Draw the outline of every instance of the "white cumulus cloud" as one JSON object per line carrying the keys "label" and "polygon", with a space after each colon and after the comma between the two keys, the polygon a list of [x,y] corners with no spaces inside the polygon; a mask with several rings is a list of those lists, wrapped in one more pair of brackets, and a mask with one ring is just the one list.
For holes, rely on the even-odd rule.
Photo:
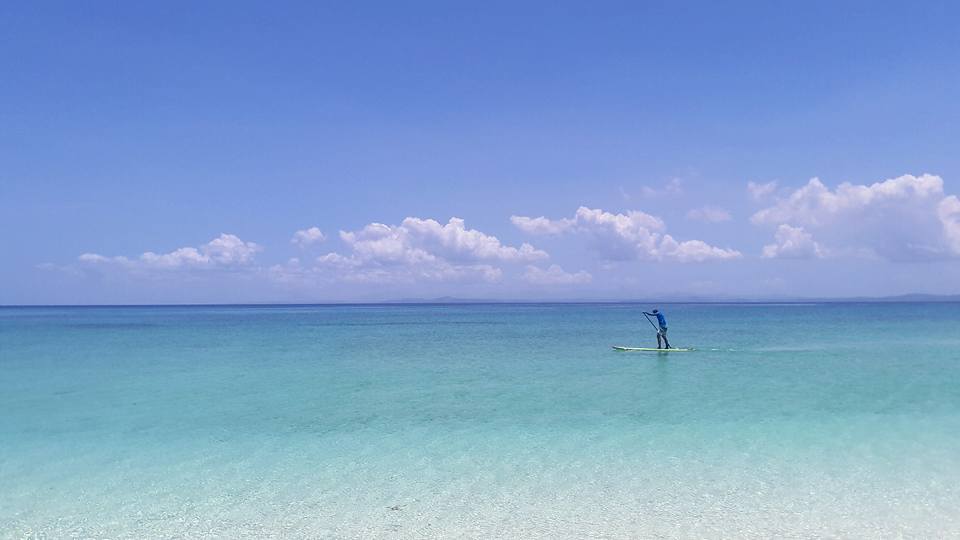
{"label": "white cumulus cloud", "polygon": [[822,248],[813,238],[811,234],[805,231],[803,227],[795,227],[785,224],[780,224],[775,234],[775,243],[764,246],[762,254],[763,258],[795,258],[799,259],[810,258],[820,258],[824,256]]}
{"label": "white cumulus cloud", "polygon": [[258,244],[244,241],[232,234],[222,234],[209,242],[198,247],[182,247],[168,253],[160,254],[148,251],[133,259],[123,256],[105,256],[93,253],[86,253],[79,256],[78,260],[81,264],[92,267],[112,266],[132,270],[163,270],[228,268],[248,265],[253,262],[255,254],[263,250]]}
{"label": "white cumulus cloud", "polygon": [[701,240],[690,240],[678,242],[669,235],[664,235],[658,250],[660,258],[682,262],[703,262],[711,260],[727,260],[740,258],[742,254],[736,250],[712,246]]}
{"label": "white cumulus cloud", "polygon": [[821,254],[854,253],[894,260],[910,260],[960,255],[960,245],[957,241],[957,219],[956,196],[945,196],[943,180],[938,176],[926,174],[920,176],[904,175],[868,185],[843,183],[832,190],[816,177],[787,196],[776,200],[774,204],[755,213],[750,220],[756,225],[778,227],[785,225],[800,227],[818,239]]}
{"label": "white cumulus cloud", "polygon": [[305,266],[299,260],[271,268],[271,272],[282,279],[300,276],[323,280],[371,283],[412,283],[426,281],[470,281],[493,282],[502,279],[503,271],[496,264],[527,263],[548,258],[548,254],[526,243],[518,247],[505,245],[494,236],[466,227],[463,219],[453,217],[444,225],[432,219],[408,217],[398,225],[371,223],[356,231],[340,231],[339,237],[349,250],[343,253],[332,252],[316,258],[311,266]]}
{"label": "white cumulus cloud", "polygon": [[291,242],[301,247],[305,247],[315,243],[322,242],[327,238],[320,229],[316,226],[305,229],[296,231],[291,239]]}
{"label": "white cumulus cloud", "polygon": [[477,230],[466,228],[464,220],[459,218],[451,218],[447,224],[442,225],[435,220],[407,217],[396,230],[408,238],[411,243],[438,252],[447,258],[480,260],[519,261],[533,261],[547,258],[547,254],[526,243],[519,247],[505,246],[494,236],[487,235]]}
{"label": "white cumulus cloud", "polygon": [[938,205],[937,212],[944,229],[945,239],[954,253],[960,254],[960,199],[956,196],[951,195],[943,199]]}
{"label": "white cumulus cloud", "polygon": [[565,272],[559,265],[553,264],[545,269],[531,265],[527,266],[523,275],[523,279],[529,283],[540,285],[563,285],[584,284],[592,281],[592,276],[587,272],[582,270],[574,273]]}
{"label": "white cumulus cloud", "polygon": [[630,211],[624,214],[607,212],[599,209],[580,207],[572,218],[553,220],[544,217],[534,218],[515,216],[510,219],[518,228],[532,234],[578,233],[587,236],[592,247],[608,260],[670,260],[684,262],[731,259],[741,257],[739,251],[711,246],[700,240],[677,241],[665,231],[665,224],[661,219],[641,211]]}

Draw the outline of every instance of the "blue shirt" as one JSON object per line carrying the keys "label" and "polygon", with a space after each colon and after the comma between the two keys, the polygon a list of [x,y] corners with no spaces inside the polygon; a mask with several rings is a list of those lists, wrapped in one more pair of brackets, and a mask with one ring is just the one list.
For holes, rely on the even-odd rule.
{"label": "blue shirt", "polygon": [[662,328],[667,328],[667,323],[665,318],[662,313],[658,311],[657,313],[650,313],[644,312],[645,315],[656,315],[658,322],[659,326]]}

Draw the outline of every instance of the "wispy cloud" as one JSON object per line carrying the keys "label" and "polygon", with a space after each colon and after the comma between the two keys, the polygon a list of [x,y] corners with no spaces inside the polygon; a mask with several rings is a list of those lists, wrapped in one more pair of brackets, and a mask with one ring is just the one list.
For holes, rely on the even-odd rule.
{"label": "wispy cloud", "polygon": [[679,195],[683,193],[683,180],[678,177],[674,177],[660,187],[642,186],[641,191],[642,195],[647,198],[654,198],[669,195]]}
{"label": "wispy cloud", "polygon": [[545,269],[535,266],[527,266],[522,278],[529,283],[539,285],[570,285],[583,284],[591,282],[592,278],[591,274],[585,271],[580,271],[573,273],[566,272],[558,265],[554,264]]}
{"label": "wispy cloud", "polygon": [[778,185],[778,181],[772,181],[765,183],[757,183],[750,181],[747,185],[748,192],[753,200],[758,201],[764,201],[776,192]]}
{"label": "wispy cloud", "polygon": [[731,214],[726,210],[718,207],[708,206],[689,210],[686,215],[686,219],[708,223],[719,223],[729,221],[732,219]]}

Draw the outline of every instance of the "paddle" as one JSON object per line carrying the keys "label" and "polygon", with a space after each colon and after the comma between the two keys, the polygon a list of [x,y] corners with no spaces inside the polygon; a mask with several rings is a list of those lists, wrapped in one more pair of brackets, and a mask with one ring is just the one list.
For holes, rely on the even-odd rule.
{"label": "paddle", "polygon": [[645,312],[643,313],[645,317],[658,334],[660,333],[659,327],[653,323],[649,316]]}

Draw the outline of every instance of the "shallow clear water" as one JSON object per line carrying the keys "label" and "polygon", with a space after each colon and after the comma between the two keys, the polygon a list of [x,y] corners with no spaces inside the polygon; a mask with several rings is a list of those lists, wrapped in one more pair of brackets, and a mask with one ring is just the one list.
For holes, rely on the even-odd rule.
{"label": "shallow clear water", "polygon": [[960,304],[832,304],[824,305],[665,305],[672,345],[697,347],[693,353],[626,353],[611,351],[610,344],[648,346],[656,342],[637,305],[528,305],[56,308],[2,308],[0,317],[0,537],[344,537],[769,537],[773,536],[960,537]]}

